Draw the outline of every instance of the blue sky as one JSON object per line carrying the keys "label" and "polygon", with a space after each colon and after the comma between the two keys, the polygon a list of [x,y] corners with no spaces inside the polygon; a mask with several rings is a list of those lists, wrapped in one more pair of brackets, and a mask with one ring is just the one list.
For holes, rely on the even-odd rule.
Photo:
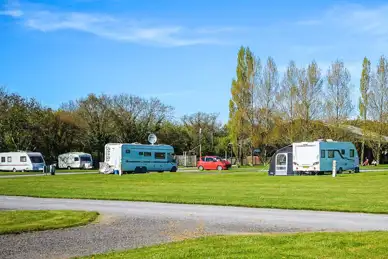
{"label": "blue sky", "polygon": [[353,93],[355,100],[358,96],[358,87],[363,56],[368,56],[376,66],[378,58],[388,49],[388,3],[383,1],[260,1],[248,0],[235,1],[173,0],[136,1],[132,0],[72,0],[30,1],[0,0],[0,85],[4,85],[10,90],[26,96],[38,99],[42,104],[56,108],[63,102],[85,96],[90,92],[114,94],[123,92],[145,97],[154,96],[175,107],[176,117],[199,111],[219,113],[222,121],[227,122],[231,80],[235,74],[237,51],[241,45],[249,46],[261,59],[273,56],[281,74],[291,59],[295,60],[298,66],[305,66],[315,58],[325,74],[331,62],[338,58],[344,61],[352,76],[352,82],[356,89]]}

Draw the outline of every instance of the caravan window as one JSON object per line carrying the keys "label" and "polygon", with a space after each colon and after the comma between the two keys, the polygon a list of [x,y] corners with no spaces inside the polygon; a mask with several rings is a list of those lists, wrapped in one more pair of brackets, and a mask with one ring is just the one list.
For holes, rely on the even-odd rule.
{"label": "caravan window", "polygon": [[345,155],[345,150],[343,148],[341,151],[342,156],[343,155]]}
{"label": "caravan window", "polygon": [[155,159],[165,159],[166,155],[167,154],[163,153],[156,152],[155,155]]}
{"label": "caravan window", "polygon": [[79,161],[79,157],[74,157],[74,161],[77,162]]}
{"label": "caravan window", "polygon": [[30,159],[32,163],[42,163],[44,162],[42,157],[40,156],[30,156]]}
{"label": "caravan window", "polygon": [[355,152],[354,149],[351,149],[350,152],[350,157],[354,157],[355,156]]}
{"label": "caravan window", "polygon": [[144,156],[147,157],[151,157],[151,152],[144,152]]}
{"label": "caravan window", "polygon": [[1,161],[3,164],[6,160],[5,157],[1,157]]}
{"label": "caravan window", "polygon": [[8,163],[12,162],[12,157],[7,157],[7,162],[10,162]]}
{"label": "caravan window", "polygon": [[328,150],[328,158],[334,158],[334,150]]}
{"label": "caravan window", "polygon": [[325,150],[321,150],[321,158],[325,158],[325,153],[326,151]]}
{"label": "caravan window", "polygon": [[127,154],[131,152],[130,151],[128,148],[126,151]]}
{"label": "caravan window", "polygon": [[142,156],[144,155],[144,152],[139,152],[139,155]]}
{"label": "caravan window", "polygon": [[27,161],[26,156],[21,156],[20,158],[20,162],[26,162]]}
{"label": "caravan window", "polygon": [[84,162],[91,162],[91,157],[89,156],[81,156],[81,161]]}

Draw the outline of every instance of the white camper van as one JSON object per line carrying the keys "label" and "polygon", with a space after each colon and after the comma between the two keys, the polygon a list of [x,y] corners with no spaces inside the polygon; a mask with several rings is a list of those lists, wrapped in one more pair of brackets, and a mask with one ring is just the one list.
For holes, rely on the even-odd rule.
{"label": "white camper van", "polygon": [[58,168],[63,169],[92,169],[93,167],[93,162],[91,154],[80,152],[68,152],[70,153],[65,153],[58,156]]}
{"label": "white camper van", "polygon": [[122,143],[109,143],[105,145],[105,165],[110,168],[115,170],[119,170],[119,172],[130,173],[162,172],[166,171],[171,172],[177,172],[177,165],[173,156],[174,152],[174,148],[169,145],[150,145],[135,143],[130,144]]}
{"label": "white camper van", "polygon": [[0,171],[14,171],[12,172],[21,171],[43,171],[45,164],[42,154],[38,152],[31,152],[20,151],[16,152],[12,152],[0,153]]}

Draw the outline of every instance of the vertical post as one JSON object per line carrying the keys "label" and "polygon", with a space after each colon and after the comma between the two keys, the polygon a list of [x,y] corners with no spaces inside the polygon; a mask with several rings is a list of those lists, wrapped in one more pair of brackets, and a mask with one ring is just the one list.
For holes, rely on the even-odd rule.
{"label": "vertical post", "polygon": [[187,152],[184,152],[184,166],[187,167]]}
{"label": "vertical post", "polygon": [[333,160],[333,166],[332,173],[332,177],[336,177],[336,160]]}
{"label": "vertical post", "polygon": [[231,155],[230,153],[231,164],[233,164],[232,158],[233,156],[233,143],[231,146]]}
{"label": "vertical post", "polygon": [[202,151],[201,144],[202,140],[201,142],[201,136],[202,130],[200,127],[199,132],[199,143],[200,141],[199,146],[200,151],[199,154],[200,155],[199,158],[200,160],[202,156]]}

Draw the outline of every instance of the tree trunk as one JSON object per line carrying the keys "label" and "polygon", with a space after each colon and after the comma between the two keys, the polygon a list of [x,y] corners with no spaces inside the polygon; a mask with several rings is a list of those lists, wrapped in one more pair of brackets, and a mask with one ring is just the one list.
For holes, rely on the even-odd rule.
{"label": "tree trunk", "polygon": [[361,151],[361,156],[360,163],[362,164],[364,160],[365,150],[365,137],[363,137]]}

